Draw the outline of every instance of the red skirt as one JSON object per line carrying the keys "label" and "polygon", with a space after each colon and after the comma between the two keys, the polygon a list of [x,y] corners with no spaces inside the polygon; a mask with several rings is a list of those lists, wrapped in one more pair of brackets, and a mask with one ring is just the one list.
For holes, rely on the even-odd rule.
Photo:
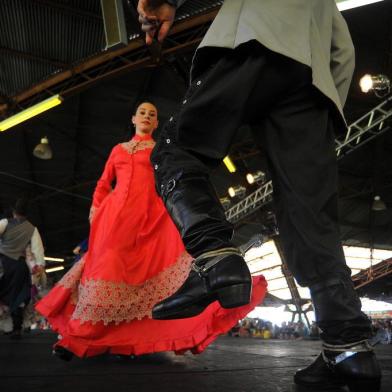
{"label": "red skirt", "polygon": [[54,330],[60,334],[62,338],[57,344],[71,351],[79,357],[87,357],[107,353],[129,355],[138,355],[171,350],[180,355],[189,349],[193,354],[200,353],[221,334],[225,333],[248,314],[253,308],[261,303],[266,291],[266,282],[263,276],[254,277],[251,304],[233,309],[223,309],[217,301],[209,305],[202,314],[192,318],[175,320],[152,320],[151,315],[152,306],[176,290],[189,273],[191,259],[185,253],[175,264],[139,286],[130,287],[111,283],[105,284],[87,280],[83,281],[84,258],[78,262],[51,291],[48,295],[36,305],[36,309],[46,317]]}

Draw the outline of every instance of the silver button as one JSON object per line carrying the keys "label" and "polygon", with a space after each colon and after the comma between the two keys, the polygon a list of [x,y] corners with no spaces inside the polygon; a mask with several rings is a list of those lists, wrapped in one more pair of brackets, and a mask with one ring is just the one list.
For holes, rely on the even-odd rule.
{"label": "silver button", "polygon": [[166,139],[166,143],[169,144],[170,144],[171,140],[170,139]]}
{"label": "silver button", "polygon": [[173,121],[173,117],[174,116],[170,117],[169,122],[172,122]]}
{"label": "silver button", "polygon": [[183,104],[186,104],[187,102],[186,98],[183,102]]}
{"label": "silver button", "polygon": [[155,164],[154,167],[155,170],[157,170],[159,166],[158,164]]}
{"label": "silver button", "polygon": [[196,84],[199,86],[201,85],[201,80],[199,80],[199,82],[198,80]]}

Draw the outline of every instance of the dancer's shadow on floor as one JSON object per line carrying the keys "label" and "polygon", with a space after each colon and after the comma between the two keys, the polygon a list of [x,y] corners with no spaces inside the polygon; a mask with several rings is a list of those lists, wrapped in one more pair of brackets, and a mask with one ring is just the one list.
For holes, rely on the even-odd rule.
{"label": "dancer's shadow on floor", "polygon": [[115,363],[124,364],[147,365],[156,365],[169,364],[173,364],[172,358],[169,357],[163,353],[156,353],[154,354],[148,354],[136,356],[137,355],[122,355],[118,354],[116,355],[112,354],[105,357],[106,361]]}
{"label": "dancer's shadow on floor", "polygon": [[[349,392],[349,389],[345,387],[326,387],[322,389],[318,388],[317,391],[318,392]],[[293,384],[292,389],[291,387],[290,392],[315,392],[315,391],[314,387],[308,387],[300,386]]]}
{"label": "dancer's shadow on floor", "polygon": [[153,368],[157,367],[170,369],[172,371],[176,371],[184,369],[188,367],[185,361],[184,361],[179,358],[177,360],[173,360],[173,356],[169,354],[165,353],[154,353],[152,354],[147,354],[135,356],[136,355],[121,355],[109,354],[94,358],[91,358],[90,361],[96,361],[96,363],[100,363],[104,362],[107,364],[111,364],[114,366],[129,366],[133,368]]}

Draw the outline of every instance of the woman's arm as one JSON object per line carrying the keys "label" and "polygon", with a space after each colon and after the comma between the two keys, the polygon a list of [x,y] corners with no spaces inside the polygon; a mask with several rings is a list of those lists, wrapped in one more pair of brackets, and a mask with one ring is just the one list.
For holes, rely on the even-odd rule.
{"label": "woman's arm", "polygon": [[96,211],[99,207],[108,194],[112,191],[112,183],[115,178],[115,167],[114,163],[115,151],[116,147],[113,148],[109,157],[105,165],[103,173],[98,181],[94,192],[92,205],[90,211],[89,219],[91,223],[93,218]]}

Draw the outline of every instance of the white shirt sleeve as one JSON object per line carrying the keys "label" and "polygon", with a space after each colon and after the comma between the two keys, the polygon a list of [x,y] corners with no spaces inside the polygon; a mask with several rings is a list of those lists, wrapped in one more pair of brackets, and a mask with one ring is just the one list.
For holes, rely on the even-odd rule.
{"label": "white shirt sleeve", "polygon": [[2,235],[5,231],[8,224],[8,220],[6,219],[1,219],[0,222],[0,235]]}
{"label": "white shirt sleeve", "polygon": [[35,262],[35,264],[45,266],[44,251],[42,240],[37,228],[35,228],[31,239],[31,250],[34,256]]}

